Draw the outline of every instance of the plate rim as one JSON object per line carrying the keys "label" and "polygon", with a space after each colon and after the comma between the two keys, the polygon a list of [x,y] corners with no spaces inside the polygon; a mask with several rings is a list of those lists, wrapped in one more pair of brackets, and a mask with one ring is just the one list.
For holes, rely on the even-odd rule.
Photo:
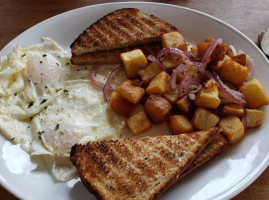
{"label": "plate rim", "polygon": [[[1,54],[4,51],[9,48],[10,44],[11,43],[18,38],[23,36],[25,34],[32,31],[36,26],[42,26],[43,23],[48,23],[51,19],[52,21],[60,16],[69,15],[70,13],[77,12],[83,9],[87,9],[95,7],[114,5],[118,6],[127,5],[125,6],[131,5],[135,7],[139,5],[160,6],[170,7],[185,10],[197,14],[219,23],[227,28],[228,28],[234,32],[249,43],[251,47],[255,49],[264,61],[269,65],[269,61],[263,53],[254,42],[243,33],[231,25],[222,20],[201,11],[186,7],[173,4],[155,2],[133,1],[126,2],[118,2],[102,3],[80,7],[63,12],[48,18],[30,27],[24,31],[19,34],[7,43],[0,51]],[[268,167],[269,163],[269,151],[263,161],[249,175],[244,177],[241,181],[242,184],[236,188],[232,190],[227,193],[221,194],[217,197],[221,199],[226,198],[230,199],[235,196],[244,190],[258,178],[264,171]],[[7,182],[0,174],[0,182],[1,186],[18,198],[27,198],[18,191],[11,187],[13,186]],[[2,135],[0,136],[5,139]]]}

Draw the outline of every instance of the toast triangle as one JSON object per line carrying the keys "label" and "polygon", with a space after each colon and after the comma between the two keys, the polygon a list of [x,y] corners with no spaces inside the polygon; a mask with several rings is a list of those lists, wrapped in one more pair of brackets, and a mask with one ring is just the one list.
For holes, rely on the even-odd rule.
{"label": "toast triangle", "polygon": [[156,199],[167,189],[179,179],[181,175],[207,145],[222,130],[218,128],[212,128],[206,131],[202,131],[185,134],[148,137],[137,139],[123,139],[95,142],[90,142],[85,145],[77,144],[72,147],[70,158],[72,162],[78,170],[81,179],[85,186],[99,199],[151,199]]}
{"label": "toast triangle", "polygon": [[117,49],[124,48],[132,46],[148,44],[153,42],[157,42],[161,41],[160,36],[165,33],[178,30],[175,27],[153,15],[145,14],[134,8],[124,8],[108,14],[100,19],[94,23],[81,34],[78,37],[71,45],[71,49],[72,55],[80,55],[88,53],[105,51],[109,51],[113,49]]}

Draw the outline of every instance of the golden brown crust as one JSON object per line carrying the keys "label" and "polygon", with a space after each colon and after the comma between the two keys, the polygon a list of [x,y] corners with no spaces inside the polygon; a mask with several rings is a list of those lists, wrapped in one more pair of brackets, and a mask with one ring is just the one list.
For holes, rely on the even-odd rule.
{"label": "golden brown crust", "polygon": [[160,36],[165,33],[178,30],[176,28],[160,19],[152,15],[145,14],[141,13],[138,9],[132,8],[124,8],[108,14],[97,21],[88,28],[81,34],[78,37],[71,45],[71,49],[72,55],[81,55],[87,53],[103,51],[108,51],[114,49],[123,48],[131,46],[148,44],[149,43],[161,41]]}
{"label": "golden brown crust", "polygon": [[76,144],[72,149],[70,156],[71,160],[78,170],[82,181],[90,191],[99,199],[156,199],[169,187],[178,180],[180,176],[213,138],[220,132],[220,128],[212,128],[211,130],[177,135],[172,135],[140,138],[136,140],[132,139],[124,139],[95,142],[90,142],[86,145]]}
{"label": "golden brown crust", "polygon": [[151,55],[155,55],[160,49],[161,51],[161,42],[155,42],[157,43],[152,43],[144,45],[141,45],[123,48],[119,49],[115,49],[110,51],[105,51],[89,53],[84,54],[80,55],[72,55],[71,59],[71,63],[77,65],[81,65],[100,64],[118,64],[122,63],[122,61],[120,55],[121,53],[130,51],[136,49],[141,49],[145,56]]}

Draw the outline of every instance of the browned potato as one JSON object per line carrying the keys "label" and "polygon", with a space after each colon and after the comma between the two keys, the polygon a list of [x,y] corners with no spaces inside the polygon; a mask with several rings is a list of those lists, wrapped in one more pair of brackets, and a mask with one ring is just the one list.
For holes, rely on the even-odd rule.
{"label": "browned potato", "polygon": [[237,88],[231,83],[227,82],[223,82],[227,87],[233,90],[237,90]]}
{"label": "browned potato", "polygon": [[[190,67],[186,67],[180,71],[182,72],[178,74],[177,77],[177,81],[178,83],[184,78],[188,75],[190,75],[194,78],[201,79],[201,75],[198,70],[197,67],[193,67],[189,66]],[[183,71],[184,69],[184,73]]]}
{"label": "browned potato", "polygon": [[238,54],[240,55],[233,56],[232,59],[233,60],[238,63],[244,66],[248,65],[247,64],[246,54]]}
{"label": "browned potato", "polygon": [[166,120],[170,114],[172,107],[170,103],[164,98],[158,95],[153,94],[149,96],[145,104],[144,108],[145,112],[149,118],[153,123],[160,123]]}
{"label": "browned potato", "polygon": [[191,102],[187,96],[185,96],[183,97],[176,102],[176,105],[177,107],[180,111],[182,113],[188,117],[191,117],[193,110],[193,106]]}
{"label": "browned potato", "polygon": [[182,57],[176,57],[176,59],[173,55],[169,54],[167,55],[166,55],[162,61],[162,64],[166,70],[170,73],[179,65],[183,63]]}
{"label": "browned potato", "polygon": [[118,114],[125,117],[129,117],[130,116],[132,112],[135,107],[135,104],[132,103],[127,100],[119,95],[116,91],[114,91],[111,93],[110,104],[111,108]]}
{"label": "browned potato", "polygon": [[194,103],[196,106],[209,108],[214,109],[215,109],[219,106],[220,102],[218,95],[219,94],[218,89],[214,80],[215,79],[211,79],[209,80],[208,80],[204,87],[200,90],[196,96]]}
{"label": "browned potato", "polygon": [[256,127],[261,126],[264,120],[265,116],[265,112],[261,111],[262,110],[250,109],[245,109],[247,120],[247,128],[252,128]]}
{"label": "browned potato", "polygon": [[141,111],[127,119],[127,126],[129,130],[130,130],[133,135],[137,135],[144,132],[145,131],[151,128],[152,126],[151,122],[149,120],[144,111]]}
{"label": "browned potato", "polygon": [[236,62],[232,60],[229,56],[225,56],[222,62],[219,62],[219,74],[222,79],[231,83],[238,86],[238,85],[242,85],[246,80],[248,77],[248,72],[249,74],[248,68],[247,68]]}
{"label": "browned potato", "polygon": [[244,136],[244,128],[243,124],[237,116],[232,116],[232,115],[221,119],[219,122],[219,127],[223,129],[223,132],[227,138],[230,144],[234,144],[240,141]]}
{"label": "browned potato", "polygon": [[187,51],[187,45],[183,36],[178,32],[168,32],[170,33],[166,33],[161,36],[162,42],[163,49],[164,48],[170,47],[177,48],[183,51]]}
{"label": "browned potato", "polygon": [[196,129],[201,130],[205,130],[216,126],[219,121],[219,117],[215,114],[203,108],[199,107],[195,109],[194,115],[192,120],[192,124]]}
{"label": "browned potato", "polygon": [[172,134],[177,134],[191,132],[193,131],[193,128],[191,123],[187,117],[183,115],[174,115],[169,117],[170,121],[169,119],[170,123],[170,129]]}
{"label": "browned potato", "polygon": [[209,62],[216,64],[217,64],[218,61],[223,60],[223,59],[227,53],[229,49],[229,47],[224,43],[220,43],[222,44],[218,44],[212,53],[210,57],[211,61]]}
{"label": "browned potato", "polygon": [[239,117],[243,116],[244,112],[243,105],[235,104],[226,104],[228,105],[224,105],[223,110],[222,108],[221,115],[223,116],[234,115]]}
{"label": "browned potato", "polygon": [[137,75],[138,77],[138,72],[141,68],[142,69],[147,66],[148,63],[146,58],[142,51],[139,49],[137,49],[135,50],[123,53],[120,54],[122,60],[125,68],[127,77],[130,78],[135,78]]}
{"label": "browned potato", "polygon": [[170,77],[166,72],[162,71],[152,80],[146,89],[146,93],[151,94],[158,94],[163,95],[169,90],[170,86]]}
{"label": "browned potato", "polygon": [[145,89],[140,87],[134,86],[131,80],[126,80],[118,86],[116,91],[123,97],[129,101],[134,104],[138,104],[141,100],[145,92]]}
{"label": "browned potato", "polygon": [[178,90],[176,89],[172,90],[174,89],[169,89],[171,90],[168,90],[166,94],[165,93],[164,98],[168,100],[172,105],[176,102],[179,97],[178,92]]}
{"label": "browned potato", "polygon": [[213,43],[214,42],[214,38],[212,37],[208,37],[210,38],[206,38],[205,37],[204,42],[209,43]]}
{"label": "browned potato", "polygon": [[158,75],[161,71],[161,69],[153,62],[151,63],[143,70],[138,74],[140,75],[142,80],[145,85],[148,85],[153,78]]}
{"label": "browned potato", "polygon": [[199,53],[200,57],[203,57],[207,51],[211,44],[209,43],[200,43],[198,44],[197,45],[197,49]]}
{"label": "browned potato", "polygon": [[240,89],[240,90],[245,96],[249,107],[252,108],[256,108],[260,106],[266,105],[269,103],[269,99],[266,93],[265,92],[263,87],[259,80],[255,79],[249,81],[243,85]]}

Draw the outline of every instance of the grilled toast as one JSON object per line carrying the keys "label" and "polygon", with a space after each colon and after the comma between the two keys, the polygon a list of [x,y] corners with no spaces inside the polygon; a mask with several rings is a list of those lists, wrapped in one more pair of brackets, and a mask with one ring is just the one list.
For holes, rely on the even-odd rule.
{"label": "grilled toast", "polygon": [[222,133],[220,132],[207,146],[196,158],[188,167],[184,172],[179,178],[180,179],[182,178],[204,163],[211,159],[211,158],[215,156],[221,152],[227,147],[229,143],[228,141]]}
{"label": "grilled toast", "polygon": [[95,57],[96,55],[99,57],[98,61],[106,60],[100,56],[107,55],[106,52],[117,49],[116,52],[124,50],[124,48],[128,47],[137,46],[141,46],[146,45],[152,43],[161,42],[161,35],[165,33],[174,31],[178,30],[175,27],[153,15],[145,14],[134,8],[124,8],[108,14],[100,19],[94,23],[81,34],[78,37],[70,46],[72,55],[71,63],[78,64],[82,62],[75,62],[78,60],[76,56],[87,54],[82,57],[77,57],[82,59],[86,56],[87,60],[90,60],[90,57]]}
{"label": "grilled toast", "polygon": [[72,147],[70,158],[72,162],[78,170],[82,181],[89,190],[99,199],[156,199],[168,188],[179,179],[180,176],[207,145],[222,130],[218,128],[212,128],[206,131],[195,132],[186,134],[150,137],[146,137],[138,139],[124,139],[94,142],[90,142],[85,145],[77,144]]}
{"label": "grilled toast", "polygon": [[101,52],[88,53],[80,55],[73,55],[71,58],[71,63],[78,65],[82,65],[97,64],[95,63],[102,64],[118,64],[122,63],[122,58],[121,60],[120,54],[126,52],[136,49],[141,49],[145,56],[151,55],[155,55],[162,48],[161,43],[162,42],[156,42],[154,43],[153,43],[142,45],[128,47],[119,49],[115,49],[110,51],[99,51]]}

